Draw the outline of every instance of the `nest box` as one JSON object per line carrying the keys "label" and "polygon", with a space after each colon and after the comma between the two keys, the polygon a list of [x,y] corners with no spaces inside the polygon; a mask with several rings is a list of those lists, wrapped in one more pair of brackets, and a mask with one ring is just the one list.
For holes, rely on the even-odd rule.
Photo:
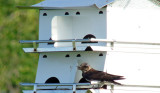
{"label": "nest box", "polygon": [[[39,59],[36,77],[35,83],[82,83],[87,82],[82,77],[82,71],[77,70],[77,66],[82,63],[86,62],[94,68],[106,72],[106,49],[103,48],[106,47],[106,42],[88,41],[86,40],[91,39],[107,39],[107,11],[106,6],[114,0],[100,0],[102,1],[96,0],[46,0],[34,5],[28,7],[31,8],[35,8],[39,9],[39,40],[35,41],[30,41],[34,44],[34,48],[22,48],[27,53],[39,53]],[[56,41],[54,42],[49,42],[45,43],[43,42],[48,40],[49,41]],[[38,44],[38,47],[35,45]]]}
{"label": "nest box", "polygon": [[[90,38],[99,39],[106,39],[107,37],[107,18],[106,5],[112,2],[114,0],[103,0],[101,1],[97,0],[93,1],[89,0],[46,0],[44,1],[34,5],[30,6],[32,8],[36,8],[40,9],[39,18],[39,40],[67,40],[86,39],[92,39]],[[77,67],[76,66],[82,62],[86,62],[88,63],[93,67],[99,70],[106,71],[105,63],[106,55],[106,51],[101,48],[102,46],[106,47],[106,43],[94,42],[86,42],[82,41],[84,42],[77,42],[75,46],[76,49],[72,49],[72,42],[66,42],[44,43],[40,43],[38,48],[36,52],[40,52],[38,66],[36,78],[36,83],[76,83],[80,82],[82,78],[81,71],[77,71]],[[35,52],[35,51],[27,49],[23,49],[27,52]]]}
{"label": "nest box", "polygon": [[[40,84],[42,89],[36,93],[75,93],[75,91],[78,93],[85,93],[87,90],[76,90],[79,85],[86,85],[90,86],[91,84],[88,85],[86,80],[82,78],[82,71],[77,70],[77,66],[82,63],[85,62],[95,69],[106,72],[122,75],[126,78],[121,84],[129,84],[129,88],[122,86],[118,87],[114,87],[114,92],[120,93],[129,92],[125,89],[130,89],[131,93],[135,88],[133,87],[142,87],[139,93],[147,87],[157,88],[156,92],[159,92],[158,87],[160,86],[145,86],[149,84],[152,85],[159,85],[159,80],[160,76],[155,73],[147,73],[150,72],[154,72],[159,71],[159,55],[156,56],[152,54],[159,54],[159,46],[154,46],[157,50],[153,49],[153,44],[154,45],[160,45],[160,43],[132,42],[136,40],[141,41],[154,41],[159,40],[159,32],[160,30],[158,22],[160,14],[158,5],[160,1],[156,0],[117,0],[113,3],[111,3],[115,0],[46,0],[26,8],[32,8],[39,9],[39,40],[21,41],[19,42],[24,43],[29,43],[33,44],[33,48],[22,48],[27,53],[39,53],[39,58],[37,72],[36,76],[35,83],[31,84],[25,84],[26,86],[30,85],[34,85],[34,93],[40,88]],[[107,89],[102,90],[98,89],[93,89],[96,91],[92,93],[106,93]],[[24,91],[24,93],[33,93],[33,91]],[[132,85],[133,89],[130,88],[131,84],[135,84],[135,83],[139,85]],[[107,39],[114,39],[114,41],[107,41]],[[150,93],[146,89],[144,93]],[[108,93],[113,93],[113,91],[108,91]],[[145,53],[149,53],[150,50],[150,54],[144,55]],[[152,46],[145,46],[147,45],[152,45]],[[54,85],[51,88],[50,85]],[[112,90],[113,88],[112,84],[111,86]],[[152,66],[152,69],[149,68]],[[142,54],[138,54],[141,52]],[[141,86],[141,84],[145,84]],[[130,41],[123,41],[128,40]]]}

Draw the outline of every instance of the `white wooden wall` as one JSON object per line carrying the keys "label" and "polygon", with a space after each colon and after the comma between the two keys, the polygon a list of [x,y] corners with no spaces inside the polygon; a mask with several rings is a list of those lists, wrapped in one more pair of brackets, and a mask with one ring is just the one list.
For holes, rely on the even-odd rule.
{"label": "white wooden wall", "polygon": [[[137,41],[142,42],[140,41],[151,42],[160,42],[160,29],[159,25],[160,19],[160,7],[155,4],[149,0],[117,0],[107,8],[107,37],[110,39],[128,41]],[[123,75],[126,77],[126,80],[123,80],[122,83],[127,84],[150,85],[160,85],[160,75],[159,73],[160,69],[159,64],[160,66],[160,53],[155,52],[156,50],[158,51],[160,50],[160,46],[146,45],[126,45],[118,44],[120,45],[115,45],[115,52],[108,52],[107,61],[107,72]],[[126,51],[121,50],[118,48],[124,48]]]}
{"label": "white wooden wall", "polygon": [[[42,40],[47,40],[51,38],[54,40],[65,39],[81,39],[88,34],[93,34],[96,38],[101,39],[106,39],[106,18],[106,10],[105,8],[101,9],[94,8],[92,9],[83,9],[75,10],[77,9],[69,10],[40,10],[39,33],[39,39]],[[57,43],[56,42],[55,47],[70,46],[72,45],[68,43]],[[99,43],[99,44],[104,46],[107,44],[103,43]],[[43,47],[47,44],[41,44],[40,47]],[[99,14],[99,11],[103,11],[103,14]],[[65,11],[69,13],[69,15],[65,15]],[[80,12],[80,15],[76,15],[76,12]],[[79,46],[83,46],[86,44],[79,44]],[[47,16],[43,16],[44,13],[47,13]],[[93,44],[96,45],[98,44]],[[47,45],[46,47],[48,47]]]}
{"label": "white wooden wall", "polygon": [[[107,34],[106,31],[106,8],[100,9],[94,8],[92,9],[86,9],[74,10],[76,9],[70,10],[40,10],[39,31],[39,39],[42,40],[49,40],[51,36],[53,40],[70,39],[83,39],[83,37],[89,34],[93,34],[97,39],[106,39]],[[81,71],[77,71],[77,67],[79,63],[86,62],[90,64],[90,65],[99,70],[106,71],[106,64],[105,66],[106,58],[106,52],[87,52],[83,51],[85,52],[60,52],[40,53],[38,67],[36,79],[36,83],[44,83],[48,78],[52,77],[56,77],[59,79],[60,83],[70,83],[77,82],[77,84],[82,77],[82,73]],[[72,46],[72,43],[59,43],[59,42],[53,45],[41,44],[38,46],[43,48],[48,47],[52,48],[59,47],[63,47],[64,49],[69,46]],[[86,46],[93,45],[106,46],[106,43],[96,43],[86,44],[76,43],[76,46]],[[76,57],[78,53],[82,56],[80,57]],[[103,11],[103,14],[99,14],[99,11]],[[65,11],[69,13],[69,15],[65,15]],[[76,15],[76,12],[80,12],[80,15]],[[65,57],[68,53],[71,57]],[[47,58],[43,58],[43,55],[47,55]],[[103,56],[99,56],[100,53],[103,53]],[[48,16],[43,16],[44,13],[48,14],[46,15]]]}

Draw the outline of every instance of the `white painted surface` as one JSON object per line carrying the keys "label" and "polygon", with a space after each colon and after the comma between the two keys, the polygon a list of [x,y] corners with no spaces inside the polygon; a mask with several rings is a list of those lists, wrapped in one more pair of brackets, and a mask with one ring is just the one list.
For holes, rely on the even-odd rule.
{"label": "white painted surface", "polygon": [[[78,83],[79,81],[82,77],[82,72],[79,70],[77,71],[78,62],[85,62],[89,63],[92,67],[99,70],[106,71],[106,67],[105,63],[106,57],[106,52],[94,52],[90,51],[92,52],[63,52],[45,53],[40,53],[38,67],[36,79],[36,83],[44,83],[48,78],[53,77],[57,77],[59,79],[60,83]],[[69,53],[70,57],[65,57],[67,53],[68,55]],[[81,54],[81,57],[77,57],[77,54]],[[43,58],[43,55],[47,55],[47,58]],[[103,53],[103,56],[99,56],[100,53]]]}
{"label": "white painted surface", "polygon": [[[98,13],[100,10],[93,8],[89,9],[57,10],[40,10],[39,37],[40,40],[47,40],[51,37],[54,39],[69,39],[78,38],[82,39],[85,35],[89,34],[93,34],[99,39],[112,39],[126,41],[137,41],[156,42],[160,40],[159,35],[160,28],[159,27],[160,17],[159,19],[160,13],[160,8],[152,2],[148,0],[118,0],[111,4],[107,8],[107,14],[105,8],[101,9],[104,13],[103,15],[99,15]],[[37,74],[36,79],[36,83],[44,83],[48,78],[53,77],[57,77],[61,83],[69,83],[78,82],[81,78],[81,71],[76,70],[76,66],[82,62],[87,62],[94,68],[99,70],[106,71],[112,74],[123,75],[126,79],[118,82],[125,84],[146,85],[160,85],[160,75],[158,74],[160,70],[159,66],[160,61],[159,58],[160,54],[144,53],[139,53],[136,51],[141,51],[144,49],[138,49],[139,45],[122,45],[120,44],[115,47],[123,47],[120,51],[112,50],[107,52],[101,52],[105,55],[102,57],[98,56],[100,52],[67,52],[45,53],[40,53]],[[133,88],[127,87],[123,88],[119,87],[115,87],[114,93],[158,93],[160,89],[144,88]],[[58,43],[54,47],[67,47],[72,45],[70,44],[66,44]],[[52,47],[54,45],[40,44],[39,47],[41,48],[48,47]],[[70,57],[68,59],[64,56],[69,53]],[[105,46],[105,43],[99,44],[92,44],[97,45]],[[82,46],[93,45],[89,44],[84,45],[78,44],[78,46]],[[125,51],[131,51],[133,52],[127,53],[122,50],[125,49]],[[76,15],[77,10],[82,14]],[[43,91],[43,93],[50,93],[50,91]],[[65,15],[64,16],[65,12],[69,12],[69,15]],[[76,57],[77,54],[81,54],[81,57]],[[47,13],[47,16],[43,16],[43,13]],[[43,58],[43,55],[47,55],[47,58]],[[146,46],[141,46],[142,48],[146,48]],[[127,49],[124,47],[133,47]],[[159,50],[159,46],[155,46]],[[24,93],[30,93],[29,91]],[[52,0],[45,0],[50,1]],[[152,50],[149,51],[153,52]]]}
{"label": "white painted surface", "polygon": [[[82,38],[89,34],[93,34],[97,39],[106,39],[106,18],[106,9],[104,8],[102,9],[91,9],[73,10],[40,10],[40,20],[39,25],[40,23],[39,32],[39,40],[49,40],[51,37],[53,40],[68,39],[84,39]],[[72,43],[61,43],[59,42],[54,44],[55,47],[63,47],[72,46]],[[90,44],[85,44],[77,43],[75,44],[79,46],[94,45],[100,45],[104,46],[106,45],[105,43],[101,43],[95,44],[94,43]],[[51,47],[54,45],[50,46],[46,44],[40,44],[39,48],[40,47]],[[103,11],[103,14],[99,14],[99,11]],[[69,15],[65,15],[65,11],[69,13]],[[76,12],[80,12],[80,15],[76,15]],[[43,13],[47,13],[47,16],[43,16]]]}
{"label": "white painted surface", "polygon": [[[55,47],[57,48],[54,47],[52,48],[37,48],[37,51],[34,51],[34,48],[23,48],[24,52],[29,53],[38,53],[51,52],[83,52],[81,51],[85,52],[85,49],[88,47],[76,47],[76,50],[73,50],[73,47]],[[90,46],[93,51],[105,51],[109,50],[109,48],[100,46]],[[159,52],[160,54],[160,51]]]}
{"label": "white painted surface", "polygon": [[[40,51],[45,53],[40,53],[38,66],[36,78],[36,83],[43,83],[48,79],[51,77],[55,77],[59,79],[60,83],[78,83],[82,77],[82,72],[78,70],[77,71],[77,67],[80,63],[85,62],[89,63],[92,67],[96,68],[97,70],[106,71],[106,64],[105,66],[106,58],[106,50],[103,50],[106,45],[107,44],[103,42],[97,43],[93,43],[81,44],[80,42],[76,43],[76,45],[77,49],[81,51],[83,48],[83,51],[88,46],[93,46],[93,50],[98,51],[105,51],[103,52],[68,52],[68,51],[72,51],[72,43],[67,43],[57,42],[53,45],[43,44],[39,44],[39,48],[36,50]],[[106,12],[106,8],[100,9],[94,8],[90,9],[84,8],[86,9],[76,9],[68,10],[70,9],[58,10],[40,10],[39,33],[39,40],[49,40],[51,37],[53,40],[70,39],[83,39],[86,35],[90,34],[94,35],[97,39],[106,39]],[[31,49],[26,49],[24,50],[30,52],[33,50]],[[103,11],[103,14],[99,14],[99,11]],[[76,12],[80,12],[80,15],[76,15]],[[71,57],[65,57],[68,53]],[[43,55],[47,55],[47,58],[43,58]],[[103,53],[103,56],[99,56],[100,53]],[[70,13],[68,14],[70,15],[65,15],[66,12]],[[48,16],[43,16],[44,13],[48,14],[46,15]],[[82,55],[80,56],[82,57],[77,57],[78,54]],[[102,48],[97,47],[102,45]],[[61,51],[65,51],[67,52],[59,52]],[[51,50],[48,51],[49,47]]]}
{"label": "white painted surface", "polygon": [[160,40],[159,35],[159,30],[160,30],[159,25],[160,17],[159,19],[160,13],[160,7],[159,7],[155,4],[152,2],[148,0],[125,0],[130,2],[127,4],[123,3],[124,0],[117,0],[117,1],[107,8],[107,25],[108,39],[112,39],[126,41],[140,41],[153,42],[157,42]]}
{"label": "white painted surface", "polygon": [[[117,1],[109,6],[107,11],[107,37],[110,39],[129,41],[139,41],[152,42],[156,42],[160,41],[160,37],[159,36],[160,32],[159,24],[160,20],[159,15],[160,17],[160,7],[148,0],[117,0]],[[121,81],[121,83],[126,84],[148,85],[160,85],[160,74],[158,74],[160,70],[160,61],[159,56],[160,58],[159,50],[160,52],[160,46],[140,45],[127,45],[117,44],[115,50],[108,52],[106,53],[108,54],[107,59],[107,72],[112,73],[123,75],[127,78],[126,79]],[[155,90],[150,89],[153,91],[147,91],[150,93]],[[119,50],[117,52],[116,49],[117,49]],[[133,90],[131,93],[134,92]],[[144,91],[140,92],[143,93]]]}
{"label": "white painted surface", "polygon": [[83,7],[87,7],[96,6],[99,8],[101,8],[107,5],[108,4],[112,3],[114,0],[47,0],[43,1],[37,4],[31,6],[34,7],[43,7],[45,10],[46,8],[49,9],[47,8],[56,9],[71,8]]}

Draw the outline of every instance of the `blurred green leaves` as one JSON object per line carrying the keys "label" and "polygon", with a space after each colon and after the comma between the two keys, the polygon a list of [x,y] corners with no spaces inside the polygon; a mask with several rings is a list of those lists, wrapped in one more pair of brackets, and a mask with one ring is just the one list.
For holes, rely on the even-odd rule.
{"label": "blurred green leaves", "polygon": [[34,40],[38,39],[38,14],[39,10],[28,9],[30,10],[24,9],[19,9],[15,7],[18,6],[27,6],[32,5],[41,1],[43,0],[0,0],[0,93],[20,93],[20,88],[19,83],[22,82],[34,82],[35,78],[38,60],[38,54],[27,54],[23,52],[22,47],[25,47],[19,43],[19,40]]}

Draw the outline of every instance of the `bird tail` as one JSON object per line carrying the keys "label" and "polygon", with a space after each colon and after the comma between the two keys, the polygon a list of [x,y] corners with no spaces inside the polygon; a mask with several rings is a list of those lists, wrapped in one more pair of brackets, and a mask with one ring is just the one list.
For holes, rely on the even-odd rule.
{"label": "bird tail", "polygon": [[121,80],[126,79],[122,76],[120,76],[119,80]]}
{"label": "bird tail", "polygon": [[122,85],[122,84],[114,81],[110,82],[117,85]]}
{"label": "bird tail", "polygon": [[121,80],[126,79],[122,76],[116,76],[112,79],[117,80]]}

